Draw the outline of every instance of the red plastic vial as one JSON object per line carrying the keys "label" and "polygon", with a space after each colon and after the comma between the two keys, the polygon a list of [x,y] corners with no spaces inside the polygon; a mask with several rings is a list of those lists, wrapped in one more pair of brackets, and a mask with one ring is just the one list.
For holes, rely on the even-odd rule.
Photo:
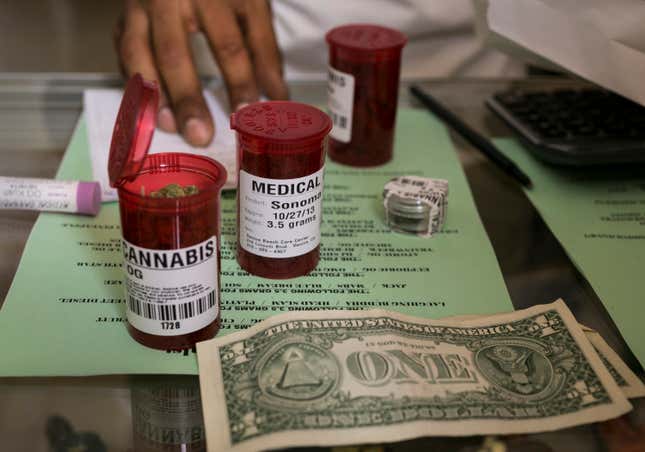
{"label": "red plastic vial", "polygon": [[[220,267],[220,218],[219,201],[220,191],[226,179],[226,172],[220,163],[206,157],[180,153],[147,154],[154,128],[158,99],[158,90],[155,83],[145,82],[138,73],[128,82],[114,128],[108,168],[111,185],[118,190],[124,262],[127,326],[132,338],[147,346],[163,350],[192,348],[196,343],[213,337],[219,329],[220,319],[219,271]],[[153,197],[152,193],[172,184],[196,187],[196,193],[178,197]]]}
{"label": "red plastic vial", "polygon": [[396,30],[380,26],[367,24],[349,24],[332,29],[326,36],[329,47],[328,92],[328,108],[333,119],[333,128],[330,134],[329,155],[332,160],[348,165],[364,167],[384,164],[392,158],[392,154],[400,72],[401,52],[408,39],[402,33]]}
{"label": "red plastic vial", "polygon": [[238,228],[237,259],[242,268],[255,275],[275,279],[282,279],[305,275],[315,268],[319,259],[320,229],[322,213],[323,174],[327,136],[332,126],[330,118],[323,112],[309,105],[286,101],[271,101],[251,104],[231,115],[231,128],[236,130],[239,168],[238,187]]}

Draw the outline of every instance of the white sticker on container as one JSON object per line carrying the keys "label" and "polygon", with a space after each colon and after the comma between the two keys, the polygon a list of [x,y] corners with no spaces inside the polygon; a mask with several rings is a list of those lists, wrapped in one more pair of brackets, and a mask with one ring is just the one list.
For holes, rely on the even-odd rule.
{"label": "white sticker on container", "polygon": [[320,170],[308,176],[291,179],[274,179],[258,177],[241,170],[239,176],[239,201],[240,205],[239,218],[240,225],[238,234],[241,247],[247,251],[259,256],[275,258],[285,258],[303,255],[315,249],[320,244],[320,229],[322,209],[323,175],[323,167]]}
{"label": "white sticker on container", "polygon": [[349,142],[351,138],[353,114],[354,92],[355,80],[353,75],[339,71],[329,66],[328,71],[328,109],[333,122],[333,127],[330,133],[331,137],[342,142]]}
{"label": "white sticker on container", "polygon": [[145,333],[164,336],[173,336],[185,334],[199,330],[213,322],[217,317],[219,310],[217,242],[214,236],[194,246],[170,250],[160,250],[139,247],[122,239],[122,245],[124,256],[126,311],[128,322],[135,328]]}
{"label": "white sticker on container", "polygon": [[30,178],[16,178],[0,177],[0,208],[5,209],[21,209],[45,211],[72,212],[77,212],[77,200],[78,182],[71,181],[46,180]]}

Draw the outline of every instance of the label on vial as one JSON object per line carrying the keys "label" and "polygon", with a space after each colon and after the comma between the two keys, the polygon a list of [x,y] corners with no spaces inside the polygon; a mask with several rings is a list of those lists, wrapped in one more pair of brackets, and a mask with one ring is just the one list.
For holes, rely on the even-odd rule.
{"label": "label on vial", "polygon": [[135,328],[146,333],[164,336],[176,336],[196,331],[210,324],[217,318],[219,307],[217,244],[217,240],[214,236],[194,246],[170,250],[158,250],[139,247],[122,239],[124,258],[126,310],[128,322]]}
{"label": "label on vial", "polygon": [[77,196],[78,182],[72,181],[45,180],[29,178],[9,178],[0,177],[0,208],[5,209],[19,209],[45,211],[72,212],[77,212]]}
{"label": "label on vial", "polygon": [[355,78],[351,74],[342,72],[330,67],[328,69],[328,109],[333,122],[333,127],[330,133],[331,137],[342,142],[349,142],[351,139],[353,111]]}
{"label": "label on vial", "polygon": [[252,254],[273,258],[286,258],[299,256],[314,250],[320,244],[320,230],[322,207],[323,177],[323,167],[320,170],[308,176],[291,179],[274,179],[258,177],[242,170],[239,174],[239,201],[240,205],[239,218],[239,239],[241,247]]}

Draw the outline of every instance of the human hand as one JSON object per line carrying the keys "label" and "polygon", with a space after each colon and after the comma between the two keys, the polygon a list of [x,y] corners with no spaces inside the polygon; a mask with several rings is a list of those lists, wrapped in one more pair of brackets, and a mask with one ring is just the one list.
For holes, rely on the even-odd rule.
{"label": "human hand", "polygon": [[126,0],[123,15],[115,30],[115,43],[122,71],[127,78],[138,72],[146,79],[158,81],[161,91],[157,124],[162,130],[181,133],[187,142],[196,146],[205,146],[212,140],[215,126],[202,94],[200,83],[190,51],[189,33],[203,31],[221,71],[228,93],[231,107],[235,109],[240,105],[258,100],[260,91],[272,99],[288,99],[288,91],[282,75],[282,62],[272,24],[270,7],[267,0]]}

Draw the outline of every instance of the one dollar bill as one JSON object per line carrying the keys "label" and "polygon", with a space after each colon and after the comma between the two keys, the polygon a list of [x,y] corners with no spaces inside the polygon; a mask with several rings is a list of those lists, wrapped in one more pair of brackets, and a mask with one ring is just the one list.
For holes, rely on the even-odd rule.
{"label": "one dollar bill", "polygon": [[272,317],[244,331],[198,344],[197,348],[208,450],[250,451],[298,446],[321,446],[391,442],[421,436],[525,433],[551,430],[614,418],[630,410],[631,406],[563,302],[559,301],[510,313],[469,320],[426,320],[381,310],[298,312]]}

